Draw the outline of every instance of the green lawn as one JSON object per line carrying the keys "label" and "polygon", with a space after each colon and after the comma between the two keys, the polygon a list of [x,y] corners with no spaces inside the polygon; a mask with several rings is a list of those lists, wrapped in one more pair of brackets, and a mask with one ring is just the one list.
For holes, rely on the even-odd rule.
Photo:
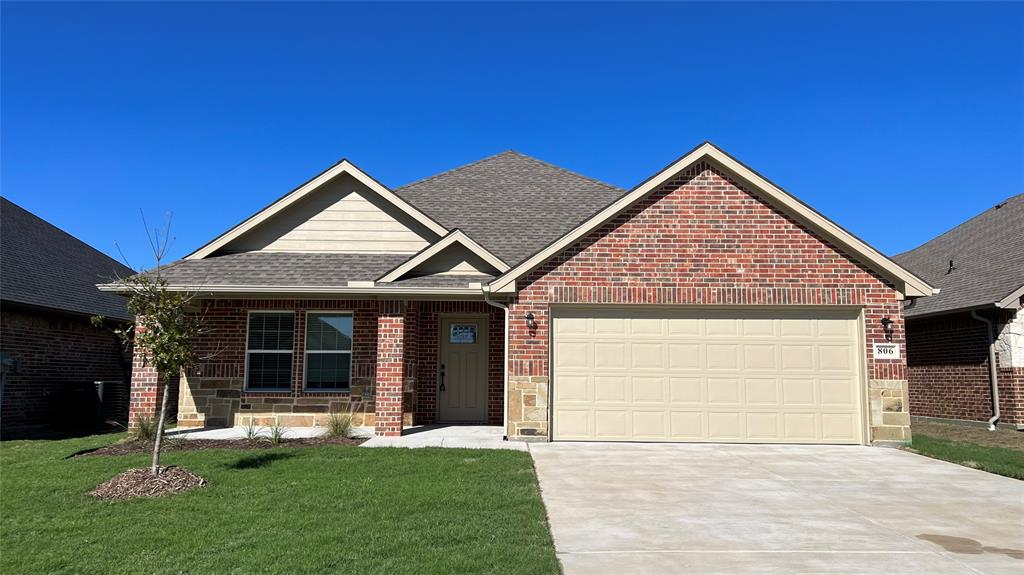
{"label": "green lawn", "polygon": [[117,502],[98,502],[85,493],[126,468],[146,466],[147,456],[64,458],[74,452],[112,442],[117,435],[67,440],[3,442],[0,446],[0,573],[165,573],[173,575],[284,573],[558,573],[558,567],[531,459],[525,452],[441,449],[369,449],[340,446],[259,450],[220,450],[167,453],[162,462],[187,468],[206,478],[210,485],[184,494]]}
{"label": "green lawn", "polygon": [[914,430],[911,449],[923,455],[1018,479],[1024,479],[1024,451],[1004,447],[990,446],[954,439],[935,437]]}

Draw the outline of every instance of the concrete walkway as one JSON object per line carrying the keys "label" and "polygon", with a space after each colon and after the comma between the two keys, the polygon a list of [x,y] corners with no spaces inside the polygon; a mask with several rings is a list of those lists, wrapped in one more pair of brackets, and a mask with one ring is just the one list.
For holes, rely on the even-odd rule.
{"label": "concrete walkway", "polygon": [[852,446],[789,446],[556,443],[531,445],[559,559],[566,574],[631,573],[785,573],[1024,574],[1024,483],[893,449]]}
{"label": "concrete walkway", "polygon": [[362,447],[400,447],[411,448],[434,447],[489,449],[501,449],[527,451],[527,443],[503,440],[503,428],[499,426],[455,425],[427,425],[406,428],[401,437],[374,437],[362,444]]}

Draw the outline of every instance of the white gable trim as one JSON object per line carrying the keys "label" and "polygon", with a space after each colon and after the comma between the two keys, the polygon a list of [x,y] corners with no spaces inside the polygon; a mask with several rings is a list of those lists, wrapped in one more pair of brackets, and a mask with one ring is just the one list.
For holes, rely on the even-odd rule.
{"label": "white gable trim", "polygon": [[705,142],[638,186],[591,218],[537,253],[494,280],[489,284],[492,291],[505,292],[514,290],[515,281],[621,212],[665,183],[682,171],[701,160],[710,160],[743,180],[779,208],[810,227],[849,252],[879,274],[895,282],[898,290],[905,296],[916,297],[931,295],[938,292],[924,281],[902,267],[825,217],[730,156],[709,142]]}
{"label": "white gable trim", "polygon": [[1020,287],[995,304],[1000,308],[1015,309],[1019,309],[1021,306],[1021,298],[1024,298],[1024,286]]}
{"label": "white gable trim", "polygon": [[440,237],[448,233],[447,229],[385,187],[347,160],[343,159],[330,168],[276,201],[217,238],[185,257],[185,259],[203,259],[299,200],[342,173],[347,173],[384,199]]}
{"label": "white gable trim", "polygon": [[397,280],[414,269],[419,265],[427,261],[452,244],[458,243],[491,265],[501,273],[507,272],[510,268],[507,264],[456,228],[440,240],[422,250],[414,256],[377,280],[379,282],[392,282]]}

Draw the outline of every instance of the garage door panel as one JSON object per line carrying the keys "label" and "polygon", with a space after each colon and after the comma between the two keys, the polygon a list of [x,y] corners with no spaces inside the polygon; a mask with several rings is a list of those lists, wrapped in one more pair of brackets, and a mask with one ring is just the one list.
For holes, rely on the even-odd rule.
{"label": "garage door panel", "polygon": [[592,352],[593,344],[585,342],[564,341],[556,339],[555,347],[556,367],[560,369],[578,369],[587,370],[593,368],[592,359]]}
{"label": "garage door panel", "polygon": [[708,404],[728,404],[735,405],[741,402],[740,380],[737,378],[707,378],[707,400]]}
{"label": "garage door panel", "polygon": [[653,342],[631,343],[629,347],[630,359],[630,367],[634,369],[655,369],[659,370],[666,367],[665,356],[665,350],[666,344]]}
{"label": "garage door panel", "polygon": [[780,414],[775,412],[752,412],[746,414],[746,434],[747,438],[755,440],[770,440],[777,439],[780,434]]}
{"label": "garage door panel", "polygon": [[593,349],[594,367],[605,369],[623,369],[627,367],[627,348],[625,342],[614,342],[598,341],[593,344]]}
{"label": "garage door panel", "polygon": [[707,370],[737,370],[740,364],[739,355],[739,345],[733,344],[707,344],[705,347],[705,355],[706,359],[705,364]]}
{"label": "garage door panel", "polygon": [[669,365],[670,369],[675,370],[699,370],[701,367],[701,346],[696,343],[668,343]]}
{"label": "garage door panel", "polygon": [[674,405],[681,404],[702,404],[705,400],[702,391],[704,387],[702,378],[696,377],[670,377],[670,400]]}
{"label": "garage door panel", "polygon": [[773,406],[779,404],[779,380],[775,378],[744,378],[745,404],[753,406]]}
{"label": "garage door panel", "polygon": [[751,442],[858,443],[863,431],[862,415],[859,328],[855,312],[843,316],[820,311],[709,310],[623,309],[573,310],[563,319],[556,308],[553,318],[554,439]]}
{"label": "garage door panel", "polygon": [[607,409],[598,409],[593,412],[594,424],[594,434],[597,439],[620,439],[630,437],[628,411],[624,409],[609,410]]}
{"label": "garage door panel", "polygon": [[707,436],[705,426],[705,413],[701,411],[672,411],[669,418],[670,424],[670,428],[669,439],[681,441],[699,441],[704,440]]}
{"label": "garage door panel", "polygon": [[668,396],[666,392],[666,378],[657,376],[649,377],[635,376],[630,378],[630,386],[632,390],[632,399],[634,403],[647,403],[664,404],[668,401]]}
{"label": "garage door panel", "polygon": [[593,395],[590,391],[590,376],[584,375],[572,375],[566,374],[558,377],[559,384],[555,389],[556,399],[560,402],[588,402],[594,399]]}
{"label": "garage door panel", "polygon": [[664,440],[668,438],[668,433],[667,412],[663,410],[634,410],[632,413],[632,437],[636,439],[647,440],[651,439]]}

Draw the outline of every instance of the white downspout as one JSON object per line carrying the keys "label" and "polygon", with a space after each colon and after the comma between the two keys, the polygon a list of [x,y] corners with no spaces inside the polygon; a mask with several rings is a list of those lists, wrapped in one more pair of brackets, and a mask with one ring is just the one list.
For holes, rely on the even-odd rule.
{"label": "white downspout", "polygon": [[490,299],[490,295],[489,286],[482,286],[482,290],[484,297],[484,301],[488,304],[504,311],[504,342],[503,367],[503,439],[508,441],[508,389],[509,379],[508,375],[509,361],[509,339],[510,317],[510,311],[508,306],[494,301]]}
{"label": "white downspout", "polygon": [[988,421],[989,431],[995,431],[996,427],[996,422],[1001,418],[998,391],[998,380],[996,362],[995,346],[996,338],[994,331],[994,326],[992,321],[978,314],[976,310],[971,312],[972,317],[987,324],[989,339],[988,353],[989,357],[989,377],[990,381],[993,406],[993,415]]}

